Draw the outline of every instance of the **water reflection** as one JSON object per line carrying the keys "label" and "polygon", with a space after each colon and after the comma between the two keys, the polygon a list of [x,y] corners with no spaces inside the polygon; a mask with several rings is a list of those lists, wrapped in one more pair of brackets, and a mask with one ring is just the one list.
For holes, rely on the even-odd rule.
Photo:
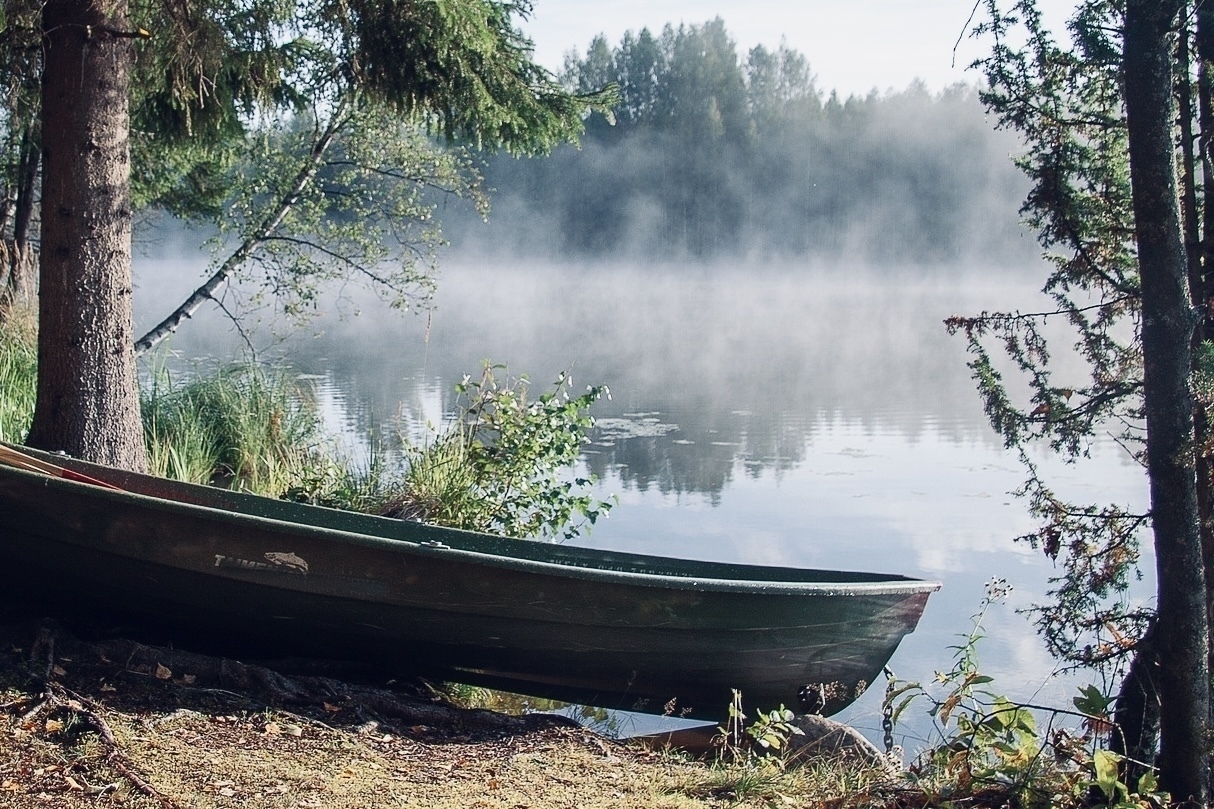
{"label": "water reflection", "polygon": [[[928,429],[960,441],[991,441],[970,383],[961,342],[943,334],[942,318],[1001,302],[1027,300],[1031,286],[946,275],[927,279],[804,267],[765,271],[542,266],[517,268],[452,267],[441,280],[436,310],[429,319],[388,314],[368,302],[344,301],[278,347],[263,334],[260,346],[284,355],[303,373],[323,374],[348,397],[347,417],[363,432],[401,417],[412,425],[434,417],[432,393],[437,389],[442,409],[450,409],[453,383],[489,357],[543,385],[568,368],[579,382],[609,385],[614,397],[596,410],[609,426],[631,421],[635,438],[620,442],[617,426],[604,427],[596,437],[605,446],[591,459],[597,470],[629,468],[628,484],[681,492],[720,492],[732,478],[734,459],[743,458],[750,473],[797,464],[820,417],[843,417],[865,429],[892,429],[913,443]],[[184,356],[242,350],[240,340],[213,311],[191,321],[173,343]],[[188,263],[145,260],[140,267],[162,287]],[[145,282],[136,301],[140,320],[148,320],[168,296],[156,297]],[[646,423],[668,425],[659,436],[638,432]],[[362,315],[342,318],[358,305]]]}
{"label": "water reflection", "polygon": [[[880,571],[942,580],[918,631],[906,639],[891,665],[903,677],[927,679],[949,665],[950,651],[979,603],[985,580],[1001,575],[1015,587],[1010,603],[988,615],[987,637],[979,651],[985,669],[1007,693],[1027,699],[1046,683],[1059,703],[1068,703],[1071,681],[1051,676],[1053,665],[1023,615],[1014,611],[1040,599],[1053,572],[1048,560],[1011,539],[1031,529],[1023,504],[1008,495],[1022,480],[1021,470],[990,432],[969,376],[960,339],[948,338],[940,322],[953,313],[1030,306],[1036,301],[1032,273],[879,274],[846,268],[769,268],[764,271],[638,268],[638,267],[451,267],[440,280],[437,309],[430,318],[404,318],[349,299],[278,345],[262,337],[266,356],[282,356],[300,373],[320,377],[321,402],[334,431],[354,445],[393,430],[416,431],[441,419],[454,405],[454,384],[484,359],[507,363],[543,386],[567,368],[579,383],[609,384],[613,397],[595,409],[601,421],[584,456],[585,466],[601,478],[601,494],[619,493],[621,505],[584,541],[595,546],[689,558]],[[1141,472],[1112,443],[1095,446],[1093,460],[1075,468],[1039,459],[1062,494],[1140,506],[1145,496]],[[181,358],[240,353],[241,342],[214,312],[195,318],[173,343]],[[138,268],[143,277],[157,277],[135,299],[139,316],[152,319],[172,277],[198,273],[198,262],[146,261]],[[880,726],[875,688],[844,717],[872,731]],[[912,736],[926,736],[931,724],[923,717],[911,720]],[[360,304],[364,313],[358,317],[339,316]]]}

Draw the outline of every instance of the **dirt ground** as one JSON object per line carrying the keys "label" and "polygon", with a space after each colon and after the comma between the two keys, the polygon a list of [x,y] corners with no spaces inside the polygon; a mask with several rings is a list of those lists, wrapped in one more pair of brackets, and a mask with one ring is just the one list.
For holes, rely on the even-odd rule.
{"label": "dirt ground", "polygon": [[57,625],[29,621],[0,625],[0,807],[158,807],[232,807],[310,809],[356,807],[448,807],[498,809],[585,807],[829,806],[847,805],[845,783],[808,799],[803,779],[793,779],[782,769],[730,775],[717,766],[674,753],[605,739],[564,719],[536,715],[520,716],[452,707],[421,684],[359,684],[317,674],[284,676],[271,669],[115,638],[81,640]]}

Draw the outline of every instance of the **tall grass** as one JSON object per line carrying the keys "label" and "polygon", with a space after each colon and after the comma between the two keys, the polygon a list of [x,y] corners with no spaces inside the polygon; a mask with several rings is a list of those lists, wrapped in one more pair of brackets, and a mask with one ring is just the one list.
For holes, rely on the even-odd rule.
{"label": "tall grass", "polygon": [[[155,373],[141,395],[150,473],[190,482],[227,485],[278,497],[320,465],[335,463],[319,454],[323,439],[321,425],[310,394],[283,371],[253,364],[242,364],[193,378],[175,377],[163,369]],[[0,322],[0,441],[22,443],[30,426],[35,403],[37,372],[36,317],[31,307],[13,307]]]}
{"label": "tall grass", "polygon": [[22,442],[31,424],[36,394],[37,358],[35,317],[32,307],[15,306],[7,312],[0,324],[0,440],[12,443]]}
{"label": "tall grass", "polygon": [[[420,446],[403,441],[403,458],[390,464],[374,446],[369,463],[357,467],[337,455],[325,434],[310,391],[281,369],[246,363],[192,376],[155,370],[142,388],[141,403],[149,472],[160,477],[235,488],[275,497],[512,536],[575,536],[611,507],[586,493],[591,479],[574,479],[571,471],[591,421],[587,411],[600,389],[575,397],[568,396],[569,378],[562,374],[553,390],[529,399],[526,378],[497,380],[488,365],[480,381],[461,384],[460,412]],[[20,444],[27,433],[34,409],[37,369],[36,330],[32,316],[13,316],[0,323],[0,439]]]}
{"label": "tall grass", "polygon": [[373,439],[367,463],[354,464],[334,453],[315,453],[311,464],[299,474],[282,496],[289,500],[339,509],[392,516],[403,516],[395,513],[402,486],[400,469],[393,463],[390,467],[379,445]]}
{"label": "tall grass", "polygon": [[242,364],[183,381],[163,371],[156,373],[142,394],[142,408],[150,473],[198,483],[218,484],[274,496],[283,494],[325,460],[319,455],[323,439],[320,420],[309,394],[282,370],[251,364]]}
{"label": "tall grass", "polygon": [[486,501],[479,496],[477,475],[469,455],[466,437],[461,429],[449,429],[422,446],[406,445],[406,464],[400,492],[388,511],[394,516],[465,528],[477,513],[486,507]]}

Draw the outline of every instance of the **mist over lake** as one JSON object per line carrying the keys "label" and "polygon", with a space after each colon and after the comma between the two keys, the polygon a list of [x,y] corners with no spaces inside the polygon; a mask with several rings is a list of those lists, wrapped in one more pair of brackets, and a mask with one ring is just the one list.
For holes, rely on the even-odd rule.
{"label": "mist over lake", "polygon": [[[979,651],[983,670],[996,676],[1002,689],[1027,699],[1048,682],[1054,666],[1027,619],[1014,611],[1041,599],[1052,571],[1048,558],[1013,539],[1033,528],[1023,503],[1010,496],[1024,475],[990,429],[969,376],[963,342],[946,334],[941,321],[950,314],[1035,305],[1034,267],[947,267],[934,274],[828,266],[642,266],[633,264],[452,261],[441,274],[435,309],[427,316],[401,316],[352,293],[306,327],[287,333],[253,330],[261,359],[282,362],[313,385],[331,431],[355,454],[364,452],[372,435],[419,434],[454,411],[456,383],[488,359],[529,376],[538,390],[569,369],[577,384],[608,384],[613,396],[593,409],[599,423],[583,456],[585,467],[599,476],[599,495],[618,494],[619,506],[579,542],[590,546],[691,558],[897,573],[942,581],[917,631],[904,641],[890,665],[901,678],[922,679],[947,666],[990,577],[1005,577],[1015,588],[1008,604],[993,609]],[[1061,493],[1081,499],[1141,506],[1146,494],[1140,470],[1112,440],[1094,447],[1092,460],[1070,468],[1041,453],[1040,461]],[[150,253],[140,264],[136,306],[142,319],[195,281],[205,267],[199,255],[182,258],[180,243],[164,242],[160,258]],[[179,369],[248,352],[242,338],[216,310],[205,310],[173,339],[168,361]],[[879,727],[879,687],[842,715],[868,730]],[[931,724],[923,717],[907,719],[907,732],[923,736]],[[1071,682],[1049,684],[1058,699],[1067,700]]]}
{"label": "mist over lake", "polygon": [[[740,55],[719,21],[629,34],[615,45],[600,38],[570,57],[562,80],[583,92],[617,81],[623,96],[612,118],[594,113],[580,148],[562,147],[547,157],[474,156],[494,205],[487,222],[464,200],[436,195],[433,208],[452,246],[438,256],[433,309],[402,316],[354,284],[326,286],[310,322],[292,326],[269,307],[248,317],[259,284],[255,265],[222,299],[230,310],[244,312],[239,331],[215,306],[202,309],[144,369],[166,364],[179,372],[240,357],[285,364],[313,391],[330,432],[357,459],[403,435],[417,442],[457,409],[455,385],[491,360],[545,390],[562,371],[581,385],[607,385],[579,470],[596,474],[598,497],[618,496],[618,507],[578,542],[591,546],[678,557],[904,574],[942,582],[917,631],[906,639],[889,665],[903,679],[926,680],[949,665],[991,578],[1005,578],[1013,593],[986,616],[979,667],[1011,698],[1068,705],[1076,680],[1053,675],[1055,666],[1022,609],[1043,600],[1054,570],[1048,557],[1014,538],[1034,531],[1026,504],[1013,496],[1026,474],[989,426],[971,376],[963,338],[947,336],[944,318],[990,310],[1051,311],[1055,306],[1038,291],[1048,270],[1036,241],[1018,220],[1028,183],[1010,158],[1022,148],[1013,134],[996,130],[970,86],[932,94],[921,85],[844,100],[818,89],[805,57],[782,46]],[[136,271],[137,331],[154,323],[199,284],[209,265],[199,235],[179,228],[148,229]],[[1032,457],[1061,498],[1144,510],[1147,496],[1143,471],[1112,438],[1098,438],[1080,463],[1065,465],[1043,447]],[[877,732],[880,686],[841,715],[868,733]],[[1052,348],[1058,386],[1087,371],[1059,338]],[[910,750],[931,730],[927,716],[904,717]],[[1131,594],[1152,593],[1152,559],[1143,559],[1144,579]],[[1068,337],[1059,318],[1043,327],[1054,338]]]}

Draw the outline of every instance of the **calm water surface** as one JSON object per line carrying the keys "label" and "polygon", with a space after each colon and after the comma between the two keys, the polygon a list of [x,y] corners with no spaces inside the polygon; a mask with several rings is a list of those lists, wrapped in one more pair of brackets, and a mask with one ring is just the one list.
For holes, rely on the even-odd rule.
{"label": "calm water surface", "polygon": [[[334,299],[311,325],[276,338],[262,328],[253,337],[263,357],[282,357],[299,373],[314,379],[327,422],[353,452],[363,451],[370,430],[415,430],[452,412],[454,384],[489,358],[544,384],[570,368],[578,384],[608,384],[613,397],[595,408],[600,422],[583,462],[599,476],[601,495],[618,494],[619,506],[580,543],[598,547],[690,558],[897,573],[941,581],[918,629],[904,641],[890,665],[902,678],[925,679],[948,666],[991,577],[1004,577],[1015,587],[1010,598],[988,615],[980,665],[1009,696],[1068,704],[1073,681],[1051,676],[1054,666],[1025,617],[1015,611],[1041,597],[1053,568],[1044,557],[1012,539],[1032,529],[1023,504],[1009,494],[1022,480],[1022,470],[989,430],[971,382],[962,340],[946,336],[940,321],[951,314],[1039,306],[1034,271],[875,272],[845,268],[763,267],[751,270],[582,266],[452,266],[441,277],[436,309],[426,318],[386,313],[371,300]],[[1143,507],[1146,492],[1141,473],[1110,440],[1094,445],[1091,460],[1073,467],[1040,457],[1061,494]],[[172,307],[199,278],[206,260],[174,255],[138,262],[137,316],[145,325]],[[171,345],[178,364],[240,354],[243,343],[222,318],[208,311],[189,323]],[[875,688],[840,717],[877,734],[880,688]],[[926,716],[909,716],[903,728],[907,748],[916,748],[932,728]]]}

